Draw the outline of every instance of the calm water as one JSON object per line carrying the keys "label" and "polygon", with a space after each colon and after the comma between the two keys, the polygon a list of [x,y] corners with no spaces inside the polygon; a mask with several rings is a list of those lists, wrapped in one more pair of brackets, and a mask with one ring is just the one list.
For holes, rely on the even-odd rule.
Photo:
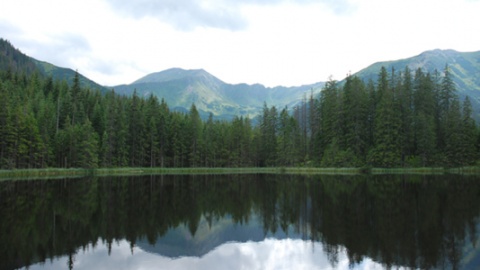
{"label": "calm water", "polygon": [[288,269],[411,269],[480,269],[479,231],[480,227],[480,179],[476,177],[442,176],[307,176],[269,175],[226,175],[204,176],[188,176],[106,177],[76,179],[17,181],[0,181],[0,269],[28,268],[33,269]]}

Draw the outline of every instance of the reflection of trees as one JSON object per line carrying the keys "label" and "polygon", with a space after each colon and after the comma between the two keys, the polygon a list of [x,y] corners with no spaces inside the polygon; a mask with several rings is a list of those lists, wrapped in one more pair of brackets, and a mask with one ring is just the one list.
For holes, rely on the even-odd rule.
{"label": "reflection of trees", "polygon": [[211,224],[229,215],[237,224],[248,223],[252,214],[258,215],[266,233],[292,228],[304,238],[322,242],[328,257],[333,265],[337,264],[340,250],[345,249],[352,265],[359,263],[366,255],[386,266],[401,265],[417,268],[459,268],[465,240],[476,241],[476,218],[479,213],[479,200],[480,184],[478,180],[466,178],[449,180],[447,176],[323,176],[308,177],[285,175],[216,175],[212,176],[158,176],[73,179],[64,180],[1,182],[0,187],[0,231],[0,253],[5,259],[0,264],[0,268],[14,268],[66,254],[73,260],[79,247],[85,247],[101,238],[110,247],[115,240],[127,239],[133,247],[139,238],[146,237],[151,244],[170,229],[184,224],[194,236],[202,216]]}

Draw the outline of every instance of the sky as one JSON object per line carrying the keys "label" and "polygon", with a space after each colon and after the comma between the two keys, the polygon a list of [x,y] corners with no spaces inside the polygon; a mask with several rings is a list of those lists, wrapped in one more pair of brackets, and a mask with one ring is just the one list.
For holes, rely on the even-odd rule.
{"label": "sky", "polygon": [[452,49],[463,52],[480,50],[480,0],[233,0],[85,0],[81,1],[67,0],[0,0],[0,37],[8,40],[17,48],[29,56],[63,67],[71,68],[100,84],[110,86],[130,83],[148,74],[175,67],[187,69],[204,69],[226,83],[259,83],[269,86],[296,86],[334,79],[340,80],[350,73],[354,73],[376,62],[407,58],[431,49]]}

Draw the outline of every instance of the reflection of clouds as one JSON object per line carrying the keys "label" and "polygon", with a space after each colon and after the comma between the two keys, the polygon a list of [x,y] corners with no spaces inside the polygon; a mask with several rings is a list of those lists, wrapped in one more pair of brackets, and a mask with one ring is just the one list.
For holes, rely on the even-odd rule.
{"label": "reflection of clouds", "polygon": [[[322,243],[288,239],[282,240],[269,239],[259,242],[235,243],[225,243],[202,257],[184,257],[173,259],[146,252],[135,246],[132,254],[129,242],[123,240],[112,244],[112,250],[109,257],[106,244],[98,243],[94,249],[91,245],[84,251],[80,248],[75,256],[74,269],[203,269],[350,269],[347,255],[343,249],[339,254],[339,261],[335,268],[331,266],[326,255],[323,251]],[[66,269],[68,256],[64,256],[58,259],[41,264],[32,265],[29,269]],[[381,265],[366,258],[360,265],[356,265],[353,269],[384,269]]]}

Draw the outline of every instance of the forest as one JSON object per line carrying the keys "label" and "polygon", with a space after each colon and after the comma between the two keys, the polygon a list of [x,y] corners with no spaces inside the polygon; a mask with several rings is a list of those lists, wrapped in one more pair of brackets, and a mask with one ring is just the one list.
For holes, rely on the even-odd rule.
{"label": "forest", "polygon": [[265,104],[263,110],[255,121],[247,117],[236,117],[232,121],[214,120],[213,115],[203,121],[193,103],[188,113],[172,110],[165,102],[154,96],[142,97],[135,92],[132,96],[117,95],[114,89],[106,93],[80,86],[78,73],[70,84],[65,81],[57,81],[34,72],[28,73],[7,69],[0,72],[0,169],[47,168],[148,167],[257,167],[310,166],[333,167],[454,167],[474,165],[478,158],[479,135],[469,98],[459,99],[447,65],[442,72],[435,71],[431,74],[420,69],[413,71],[406,67],[403,71],[380,69],[377,81],[365,82],[354,76],[348,76],[342,83],[330,79],[319,93],[312,93],[294,108],[278,108]]}

